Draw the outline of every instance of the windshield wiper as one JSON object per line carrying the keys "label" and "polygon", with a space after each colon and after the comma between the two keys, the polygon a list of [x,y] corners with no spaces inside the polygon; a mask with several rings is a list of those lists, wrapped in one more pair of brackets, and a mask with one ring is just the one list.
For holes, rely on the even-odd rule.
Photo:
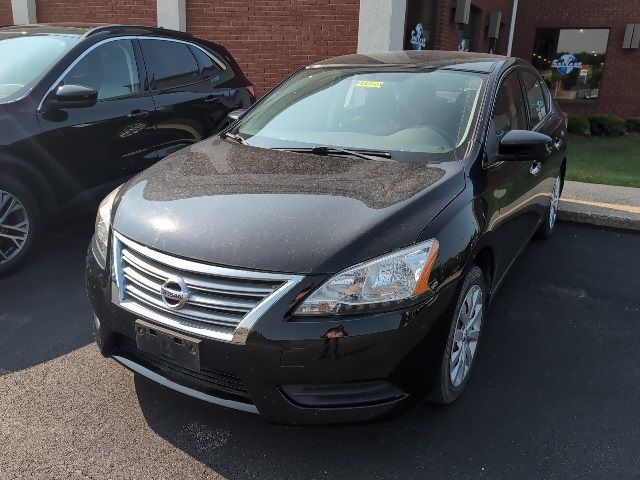
{"label": "windshield wiper", "polygon": [[356,149],[346,149],[330,146],[316,146],[309,148],[300,147],[288,148],[274,148],[274,150],[279,150],[300,153],[310,153],[318,155],[336,155],[343,154],[365,159],[370,160],[391,159],[391,155],[389,152],[378,150]]}
{"label": "windshield wiper", "polygon": [[239,143],[246,145],[247,143],[245,139],[239,135],[235,134],[233,134],[226,132],[228,133],[224,133],[224,139],[229,138]]}

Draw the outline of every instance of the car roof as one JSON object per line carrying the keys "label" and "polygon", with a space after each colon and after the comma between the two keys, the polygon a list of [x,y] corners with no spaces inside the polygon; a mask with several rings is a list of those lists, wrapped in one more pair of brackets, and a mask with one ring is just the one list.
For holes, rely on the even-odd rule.
{"label": "car roof", "polygon": [[404,51],[380,52],[361,54],[356,54],[334,57],[311,64],[308,68],[341,67],[378,67],[391,68],[422,67],[445,68],[490,73],[496,65],[511,58],[504,56],[480,53],[430,50],[416,51]]}
{"label": "car roof", "polygon": [[133,25],[109,24],[99,23],[52,23],[46,24],[42,23],[40,24],[19,25],[0,28],[0,38],[4,37],[24,35],[66,35],[73,36],[78,38],[91,36],[100,33],[104,34],[159,35],[170,37],[184,38],[187,37],[192,38],[188,33],[157,27]]}
{"label": "car roof", "polygon": [[46,34],[57,35],[63,34],[79,37],[81,37],[89,31],[96,28],[106,26],[103,24],[71,23],[58,23],[56,24],[39,24],[17,25],[0,28],[0,33],[23,35],[48,35]]}

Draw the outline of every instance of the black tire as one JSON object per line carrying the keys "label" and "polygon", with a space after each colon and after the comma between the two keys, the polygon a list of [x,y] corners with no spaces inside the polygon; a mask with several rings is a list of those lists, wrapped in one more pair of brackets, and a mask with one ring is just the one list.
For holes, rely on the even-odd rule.
{"label": "black tire", "polygon": [[439,370],[430,397],[430,401],[441,405],[449,404],[457,400],[464,390],[470,377],[477,354],[477,350],[481,337],[481,327],[479,332],[471,362],[460,384],[456,386],[452,383],[450,370],[451,362],[451,355],[454,348],[454,336],[461,309],[464,307],[464,301],[468,293],[476,286],[480,287],[481,293],[481,315],[480,319],[483,323],[486,309],[486,302],[485,279],[482,271],[478,266],[473,266],[465,276],[459,296],[456,303]]}
{"label": "black tire", "polygon": [[[28,231],[27,238],[22,247],[7,260],[0,255],[0,277],[4,276],[15,270],[29,255],[33,248],[39,236],[41,228],[41,211],[38,203],[35,198],[24,184],[17,180],[9,178],[0,179],[0,192],[4,192],[8,193],[14,197],[23,205],[28,221]],[[9,233],[8,229],[0,227],[0,233]]]}
{"label": "black tire", "polygon": [[557,223],[557,204],[556,207],[556,216],[552,223],[550,220],[552,208],[552,204],[554,200],[553,197],[555,190],[555,188],[559,188],[558,197],[558,202],[563,188],[564,179],[560,173],[557,179],[560,182],[556,185],[558,186],[554,185],[554,191],[552,191],[552,196],[550,200],[550,204],[547,208],[545,212],[544,218],[535,235],[538,238],[543,239],[547,239],[551,237],[555,231]]}

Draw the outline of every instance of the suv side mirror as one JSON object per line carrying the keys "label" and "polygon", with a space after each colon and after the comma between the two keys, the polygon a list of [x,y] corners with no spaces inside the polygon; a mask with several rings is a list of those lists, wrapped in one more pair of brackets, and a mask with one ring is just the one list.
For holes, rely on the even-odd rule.
{"label": "suv side mirror", "polygon": [[511,130],[504,135],[499,144],[498,154],[501,160],[530,161],[542,159],[546,154],[552,139],[548,136],[544,134],[527,130]]}
{"label": "suv side mirror", "polygon": [[83,108],[92,106],[96,104],[98,99],[98,92],[94,89],[89,87],[78,85],[63,85],[58,88],[52,100],[55,106],[62,109],[71,108]]}
{"label": "suv side mirror", "polygon": [[227,118],[230,124],[236,121],[243,116],[246,111],[246,109],[237,109],[228,113]]}

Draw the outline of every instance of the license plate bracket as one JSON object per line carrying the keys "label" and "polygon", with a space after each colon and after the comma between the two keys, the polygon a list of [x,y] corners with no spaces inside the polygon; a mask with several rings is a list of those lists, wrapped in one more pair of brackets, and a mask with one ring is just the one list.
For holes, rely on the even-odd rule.
{"label": "license plate bracket", "polygon": [[184,368],[198,372],[200,371],[200,350],[201,340],[164,328],[143,320],[138,319],[135,323],[136,339],[136,345],[139,350],[168,360]]}

